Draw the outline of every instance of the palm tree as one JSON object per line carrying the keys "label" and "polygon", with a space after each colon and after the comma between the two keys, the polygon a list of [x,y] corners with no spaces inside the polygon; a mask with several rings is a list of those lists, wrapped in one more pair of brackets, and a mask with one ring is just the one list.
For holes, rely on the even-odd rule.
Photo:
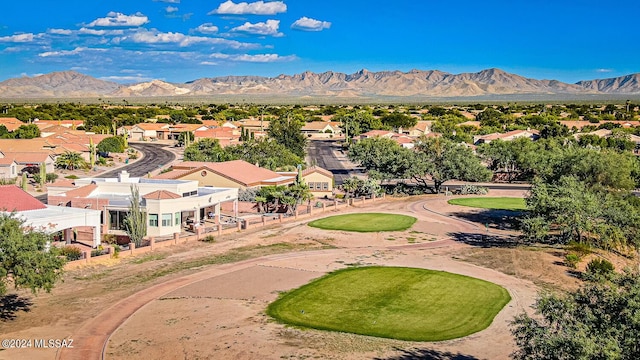
{"label": "palm tree", "polygon": [[58,156],[55,162],[57,167],[66,168],[64,169],[73,170],[79,168],[86,167],[87,165],[85,161],[82,157],[80,153],[69,151],[64,151],[66,152]]}

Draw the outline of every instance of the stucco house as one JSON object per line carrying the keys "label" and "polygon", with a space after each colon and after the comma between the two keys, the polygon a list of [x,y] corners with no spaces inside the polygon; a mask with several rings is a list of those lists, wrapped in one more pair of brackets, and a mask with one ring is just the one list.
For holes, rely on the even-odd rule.
{"label": "stucco house", "polygon": [[288,185],[293,184],[296,179],[296,175],[283,175],[265,168],[254,165],[242,160],[234,160],[223,162],[198,162],[192,161],[177,163],[172,166],[171,171],[157,175],[152,179],[193,180],[198,182],[200,186],[211,187],[226,187],[244,190],[248,188],[252,188],[265,186]]}
{"label": "stucco house", "polygon": [[[94,209],[101,211],[103,228],[105,233],[123,233],[124,220],[128,214],[130,209],[132,188],[137,188],[141,197],[140,204],[147,217],[147,236],[167,236],[184,230],[184,226],[187,221],[192,221],[197,224],[209,213],[213,213],[219,222],[222,203],[233,202],[233,208],[237,209],[238,188],[200,187],[197,181],[187,180],[151,179],[146,178],[130,177],[126,171],[122,171],[117,178],[85,178],[75,180],[76,189],[63,191],[54,190],[48,194],[48,203],[68,207]],[[238,216],[236,210],[233,216]]]}
{"label": "stucco house", "polygon": [[11,180],[17,178],[18,174],[17,165],[15,161],[11,158],[0,158],[0,179],[5,180]]}
{"label": "stucco house", "polygon": [[96,247],[100,245],[101,233],[101,218],[100,211],[82,208],[75,208],[46,205],[41,202],[15,185],[5,185],[0,187],[0,211],[7,213],[13,213],[19,218],[23,220],[25,226],[51,234],[59,231],[63,232],[64,238],[69,244],[71,242],[73,229],[78,228],[89,229],[92,233],[92,247]]}

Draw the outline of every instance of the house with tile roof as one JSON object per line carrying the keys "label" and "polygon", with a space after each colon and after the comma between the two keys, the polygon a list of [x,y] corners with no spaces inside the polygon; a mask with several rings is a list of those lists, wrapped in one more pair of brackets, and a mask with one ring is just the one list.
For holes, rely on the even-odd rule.
{"label": "house with tile roof", "polygon": [[418,121],[415,126],[412,127],[407,129],[404,133],[412,137],[418,137],[422,135],[425,135],[431,132],[431,127],[433,123],[433,121]]}
{"label": "house with tile roof", "polygon": [[[334,189],[334,178],[333,173],[323,168],[316,166],[311,166],[301,171],[300,174],[303,182],[307,184],[313,196],[316,198],[332,197]],[[279,174],[294,177],[298,175],[297,172],[278,172]]]}
{"label": "house with tile roof", "polygon": [[16,130],[21,126],[26,124],[18,119],[16,118],[1,118],[0,116],[0,125],[4,125],[10,133]]}
{"label": "house with tile roof", "polygon": [[171,171],[157,175],[152,178],[157,179],[193,180],[198,182],[200,186],[226,187],[244,190],[248,188],[253,188],[265,186],[290,185],[294,183],[296,179],[296,175],[283,175],[265,168],[254,165],[242,160],[234,160],[223,162],[198,162],[192,161],[177,163],[172,166]]}
{"label": "house with tile roof", "polygon": [[493,133],[491,134],[474,136],[474,145],[479,145],[485,143],[489,143],[494,140],[512,141],[518,138],[528,138],[532,140],[536,140],[540,138],[539,131],[532,129],[528,129],[526,130],[515,130],[504,133]]}
{"label": "house with tile roof", "polygon": [[94,209],[102,212],[103,228],[104,233],[124,234],[124,220],[128,215],[131,202],[131,188],[136,186],[140,195],[140,205],[147,217],[147,236],[167,236],[183,231],[188,218],[196,224],[205,218],[205,214],[214,213],[219,222],[222,203],[232,202],[234,211],[233,216],[237,216],[238,188],[210,187],[202,187],[198,185],[198,181],[187,180],[162,179],[130,177],[126,171],[122,171],[117,178],[90,178],[76,179],[72,188],[56,189],[54,184],[49,188],[55,188],[48,193],[48,203],[68,207]]}
{"label": "house with tile roof", "polygon": [[0,179],[5,181],[12,180],[17,178],[19,173],[18,171],[18,167],[16,163],[13,159],[9,158],[0,158]]}
{"label": "house with tile roof", "polygon": [[20,173],[26,168],[36,167],[39,168],[44,162],[45,168],[47,173],[53,173],[55,170],[55,163],[54,158],[52,154],[47,152],[2,152],[0,156],[2,156],[6,159],[12,159],[16,164],[18,173]]}
{"label": "house with tile roof", "polygon": [[338,136],[342,134],[342,130],[340,127],[340,122],[316,121],[305,123],[301,130],[302,133],[310,137],[321,137]]}
{"label": "house with tile roof", "polygon": [[35,198],[15,185],[5,185],[0,187],[0,211],[13,214],[24,221],[24,226],[51,234],[59,232],[63,232],[65,241],[70,244],[72,239],[72,231],[77,228],[88,229],[92,234],[92,242],[91,246],[95,248],[100,245],[101,233],[101,219],[100,211],[82,208],[74,208],[45,205]]}
{"label": "house with tile roof", "polygon": [[386,130],[373,130],[366,132],[359,135],[359,139],[364,139],[380,137],[381,138],[391,138],[396,135],[399,135],[394,132]]}

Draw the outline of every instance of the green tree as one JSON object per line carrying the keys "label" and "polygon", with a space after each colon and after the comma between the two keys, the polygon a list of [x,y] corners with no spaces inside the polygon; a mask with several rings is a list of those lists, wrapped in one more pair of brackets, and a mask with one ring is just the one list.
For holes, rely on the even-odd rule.
{"label": "green tree", "polygon": [[202,139],[186,147],[184,153],[184,160],[188,161],[221,162],[231,160],[231,156],[220,145],[218,139]]}
{"label": "green tree", "polygon": [[305,150],[307,139],[301,131],[305,121],[298,116],[287,113],[270,121],[267,131],[269,137],[278,143],[283,145],[297,156],[301,157],[305,157]]}
{"label": "green tree", "polygon": [[249,140],[239,144],[229,146],[224,149],[230,159],[238,159],[243,160],[252,164],[257,164],[262,167],[272,170],[276,170],[295,167],[299,164],[303,164],[305,161],[283,145],[269,139],[261,139],[259,140]]}
{"label": "green tree", "polygon": [[20,139],[31,139],[40,137],[40,129],[34,124],[29,124],[27,125],[22,125],[17,129],[14,132],[14,134],[15,138]]}
{"label": "green tree", "polygon": [[563,295],[550,294],[541,296],[536,303],[536,316],[530,316],[524,313],[516,317],[512,324],[512,331],[518,349],[511,355],[518,360],[573,359],[580,360],[603,359],[640,359],[640,348],[637,343],[640,336],[640,321],[637,315],[640,311],[640,274],[629,272],[614,277],[611,281],[590,283],[576,291]]}
{"label": "green tree", "polygon": [[80,153],[70,151],[67,151],[56,158],[55,163],[57,167],[72,170],[80,168],[84,168],[87,166],[86,162],[82,157]]}
{"label": "green tree", "polygon": [[397,112],[392,112],[394,113],[387,114],[381,117],[381,121],[383,125],[396,129],[401,128],[409,128],[415,126],[417,123],[418,119],[409,115],[403,113]]}
{"label": "green tree", "polygon": [[111,152],[116,153],[123,153],[125,150],[125,139],[121,136],[111,136],[113,137],[108,137],[99,142],[97,146],[97,151],[109,153]]}
{"label": "green tree", "polygon": [[131,240],[135,245],[136,247],[140,247],[143,239],[147,233],[147,227],[146,216],[140,205],[140,201],[141,201],[138,188],[132,184],[130,189],[131,195],[129,212],[124,221],[124,227],[125,231],[129,236]]}
{"label": "green tree", "polygon": [[411,168],[409,173],[414,180],[426,188],[430,188],[429,182],[433,183],[433,192],[439,193],[443,184],[453,179],[472,182],[487,181],[491,180],[491,171],[484,166],[470,148],[464,145],[455,143],[449,140],[442,138],[427,138],[423,136],[416,141],[415,161],[411,161]]}
{"label": "green tree", "polygon": [[0,213],[0,296],[6,294],[8,286],[12,284],[15,289],[29,289],[34,293],[42,289],[49,292],[60,278],[65,261],[59,257],[54,249],[47,250],[51,240],[49,235],[39,230],[26,227],[23,221],[12,214]]}

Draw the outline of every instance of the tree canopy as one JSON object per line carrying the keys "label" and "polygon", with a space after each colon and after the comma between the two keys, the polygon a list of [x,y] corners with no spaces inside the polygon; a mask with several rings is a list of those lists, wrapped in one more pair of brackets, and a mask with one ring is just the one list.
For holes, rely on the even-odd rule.
{"label": "tree canopy", "polygon": [[121,136],[111,136],[113,137],[108,137],[100,141],[97,146],[97,151],[104,152],[108,153],[112,152],[117,153],[123,153],[125,150],[125,139]]}
{"label": "tree canopy", "polygon": [[374,178],[383,179],[410,180],[425,188],[435,192],[439,192],[443,184],[454,179],[465,181],[488,181],[492,173],[482,165],[478,157],[474,155],[470,148],[443,138],[431,138],[421,137],[415,143],[415,148],[411,150],[402,147],[392,139],[378,138],[363,139],[349,148],[349,158],[367,169]]}
{"label": "tree canopy", "polygon": [[301,130],[304,125],[304,121],[299,116],[288,113],[269,121],[269,126],[267,130],[268,136],[276,142],[282,145],[299,157],[304,157],[307,140]]}
{"label": "tree canopy", "polygon": [[530,316],[523,313],[514,319],[512,331],[518,348],[512,355],[516,360],[574,359],[578,360],[605,359],[640,359],[640,348],[637,343],[640,336],[640,277],[638,273],[626,272],[625,274],[614,276],[610,281],[590,283],[578,290],[564,295],[547,294],[542,296],[536,303],[536,316]]}
{"label": "tree canopy", "polygon": [[41,289],[49,292],[54,286],[56,281],[60,279],[65,260],[59,257],[55,249],[47,250],[48,244],[51,239],[49,235],[37,229],[26,229],[24,222],[12,214],[0,213],[0,296],[5,295],[10,285],[17,289],[28,288],[34,293]]}
{"label": "tree canopy", "polygon": [[233,145],[222,148],[217,139],[203,139],[186,147],[183,158],[187,161],[196,161],[219,162],[233,160],[243,160],[253,164],[257,164],[262,167],[274,170],[295,168],[298,164],[303,164],[304,160],[295,154],[283,145],[270,139],[250,140],[237,145]]}

